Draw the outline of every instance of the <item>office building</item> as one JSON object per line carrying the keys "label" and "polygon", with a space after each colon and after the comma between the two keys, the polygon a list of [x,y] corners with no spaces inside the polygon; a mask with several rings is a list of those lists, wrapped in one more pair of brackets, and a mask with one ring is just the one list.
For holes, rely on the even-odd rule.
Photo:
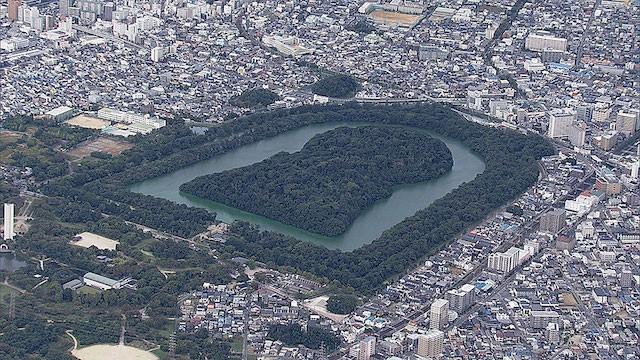
{"label": "office building", "polygon": [[609,131],[601,135],[593,137],[593,144],[601,149],[607,151],[613,148],[616,144],[618,137],[618,132],[614,131]]}
{"label": "office building", "polygon": [[449,307],[453,310],[458,312],[462,312],[472,306],[475,301],[475,286],[470,284],[466,284],[458,289],[452,289],[447,292],[446,297],[449,302]]}
{"label": "office building", "polygon": [[546,329],[546,338],[548,343],[556,345],[560,343],[560,332],[559,325],[556,323],[551,322],[553,323],[549,323]]}
{"label": "office building", "polygon": [[560,109],[556,109],[549,111],[549,119],[548,136],[552,138],[560,138],[568,136],[570,127],[571,127],[576,119],[576,112],[569,108],[562,108]]}
{"label": "office building", "polygon": [[583,147],[585,143],[586,139],[586,124],[582,123],[583,124],[577,124],[573,123],[575,124],[570,125],[568,129],[568,139],[573,146],[578,147]]}
{"label": "office building", "polygon": [[594,108],[592,112],[592,121],[597,122],[606,122],[608,121],[611,114],[611,109],[607,106],[601,103],[598,103]]}
{"label": "office building", "polygon": [[576,107],[576,120],[584,122],[588,122],[592,120],[594,107],[592,104],[583,104]]}
{"label": "office building", "polygon": [[559,323],[560,317],[558,313],[554,311],[545,311],[533,310],[530,314],[530,326],[534,329],[545,329],[551,323]]}
{"label": "office building", "polygon": [[623,269],[620,275],[620,286],[624,288],[629,288],[633,287],[634,283],[633,273],[628,269]]}
{"label": "office building", "polygon": [[510,273],[519,263],[520,259],[520,249],[513,247],[503,253],[494,253],[489,255],[488,262],[488,269],[500,272],[504,274]]}
{"label": "office building", "polygon": [[563,38],[556,37],[547,32],[536,32],[538,33],[529,34],[525,41],[525,48],[532,51],[555,50],[564,52],[567,48],[567,40]]}
{"label": "office building", "polygon": [[13,240],[15,235],[14,224],[15,219],[14,218],[14,204],[8,203],[4,203],[4,215],[3,240]]}
{"label": "office building", "polygon": [[448,322],[448,318],[449,302],[444,299],[436,299],[432,304],[430,308],[430,329],[442,329],[446,326]]}
{"label": "office building", "polygon": [[368,360],[375,355],[376,350],[376,338],[373,336],[369,336],[359,342],[359,346],[357,360]]}
{"label": "office building", "polygon": [[72,4],[72,0],[60,0],[58,1],[59,9],[59,14],[62,18],[63,17],[69,16],[69,8],[70,8]]}
{"label": "office building", "polygon": [[444,337],[444,332],[436,329],[430,329],[426,334],[418,336],[418,346],[417,355],[429,359],[435,359],[440,357],[442,353],[443,349]]}
{"label": "office building", "polygon": [[151,49],[151,60],[154,62],[160,62],[164,58],[165,52],[165,48],[163,47],[158,46]]}
{"label": "office building", "polygon": [[8,0],[7,17],[12,21],[17,21],[19,18],[18,14],[19,12],[19,8],[22,4],[22,0]]}
{"label": "office building", "polygon": [[634,134],[638,127],[638,112],[620,110],[617,115],[616,120],[616,130],[627,135],[628,136]]}
{"label": "office building", "polygon": [[556,210],[547,213],[542,216],[540,220],[540,231],[552,234],[557,234],[562,228],[565,224],[566,216],[564,209],[554,209]]}

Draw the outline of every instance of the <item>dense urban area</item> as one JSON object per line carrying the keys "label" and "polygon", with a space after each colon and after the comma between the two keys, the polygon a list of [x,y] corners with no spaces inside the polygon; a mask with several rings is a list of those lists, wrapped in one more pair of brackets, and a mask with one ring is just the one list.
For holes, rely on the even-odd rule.
{"label": "dense urban area", "polygon": [[[632,0],[108,0],[0,0],[0,201],[3,205],[0,250],[0,360],[31,359],[243,359],[367,360],[430,359],[639,359],[640,327],[640,1]],[[368,228],[387,223],[378,233]]]}

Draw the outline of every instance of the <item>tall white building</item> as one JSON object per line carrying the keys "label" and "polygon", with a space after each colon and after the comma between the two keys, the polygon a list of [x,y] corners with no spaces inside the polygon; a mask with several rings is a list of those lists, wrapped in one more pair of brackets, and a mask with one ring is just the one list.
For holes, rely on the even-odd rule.
{"label": "tall white building", "polygon": [[503,253],[494,253],[489,255],[488,262],[488,269],[498,271],[506,274],[510,272],[519,264],[520,256],[520,249],[513,247]]}
{"label": "tall white building", "polygon": [[448,291],[446,296],[449,303],[450,308],[458,312],[462,312],[468,308],[474,303],[475,299],[475,286],[469,284],[465,284],[458,289],[452,289]]}
{"label": "tall white building", "polygon": [[376,339],[374,336],[368,336],[359,343],[359,346],[357,360],[369,360],[374,354],[375,356]]}
{"label": "tall white building", "polygon": [[448,324],[448,319],[449,301],[445,299],[436,299],[432,304],[430,308],[430,329],[442,329]]}
{"label": "tall white building", "polygon": [[576,113],[573,109],[567,108],[560,109],[554,109],[549,112],[549,119],[548,136],[552,138],[558,138],[565,137],[569,135],[570,129],[576,119]]}
{"label": "tall white building", "polygon": [[6,203],[4,205],[4,221],[3,240],[13,240],[15,235],[14,228],[14,204]]}
{"label": "tall white building", "polygon": [[436,329],[432,329],[425,334],[418,337],[418,347],[417,354],[422,357],[429,359],[435,359],[441,356],[443,349],[444,337],[444,333],[441,331]]}
{"label": "tall white building", "polygon": [[616,130],[620,132],[624,133],[628,136],[634,134],[638,127],[638,121],[640,113],[632,111],[628,111],[620,110],[617,115],[616,120]]}

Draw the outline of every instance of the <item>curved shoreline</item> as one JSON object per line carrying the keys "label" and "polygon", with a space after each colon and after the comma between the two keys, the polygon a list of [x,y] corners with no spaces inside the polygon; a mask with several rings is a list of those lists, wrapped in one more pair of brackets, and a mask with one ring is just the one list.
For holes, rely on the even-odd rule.
{"label": "curved shoreline", "polygon": [[313,233],[272,219],[180,192],[178,186],[200,176],[246,166],[259,162],[281,151],[290,152],[298,151],[314,136],[339,127],[354,127],[371,125],[382,126],[399,126],[371,123],[340,123],[313,124],[305,126],[243,146],[223,154],[196,163],[167,174],[128,186],[130,191],[162,198],[181,204],[203,208],[216,212],[218,220],[229,223],[239,219],[259,226],[263,230],[273,231],[294,237],[300,240],[329,248],[350,251],[371,243],[385,231],[421,210],[453,190],[463,183],[471,181],[485,170],[486,165],[480,157],[460,142],[417,127],[402,126],[416,131],[425,132],[431,136],[444,142],[453,156],[453,167],[448,173],[436,179],[412,184],[406,184],[394,187],[393,194],[388,198],[379,200],[361,213],[342,235],[329,237]]}

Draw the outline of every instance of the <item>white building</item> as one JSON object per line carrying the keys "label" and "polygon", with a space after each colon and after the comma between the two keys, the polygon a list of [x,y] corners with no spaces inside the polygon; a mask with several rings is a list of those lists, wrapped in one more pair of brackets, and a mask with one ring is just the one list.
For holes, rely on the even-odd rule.
{"label": "white building", "polygon": [[115,280],[93,273],[89,272],[84,275],[83,280],[85,285],[100,289],[102,290],[119,289],[121,288],[121,284],[119,281]]}
{"label": "white building", "polygon": [[628,136],[634,134],[638,127],[638,120],[640,117],[640,112],[634,111],[628,111],[620,110],[617,115],[616,122],[616,130],[625,134]]}
{"label": "white building", "polygon": [[372,336],[368,336],[359,343],[359,347],[358,351],[357,360],[368,360],[375,354],[376,350],[375,351],[376,345],[376,338]]}
{"label": "white building", "polygon": [[551,49],[565,52],[567,48],[567,40],[563,38],[556,37],[552,35],[548,32],[536,32],[528,35],[525,41],[525,49],[533,51],[541,51],[547,49]]}
{"label": "white building", "polygon": [[166,126],[166,121],[158,118],[147,115],[143,115],[121,111],[108,108],[103,108],[97,111],[97,116],[102,119],[124,124],[128,124],[127,129],[136,133],[147,134],[154,130]]}
{"label": "white building", "polygon": [[441,329],[445,327],[448,323],[448,319],[449,301],[444,299],[437,299],[431,304],[430,311],[430,329]]}
{"label": "white building", "polygon": [[417,354],[422,357],[429,359],[433,359],[437,358],[441,355],[443,350],[444,336],[444,332],[436,329],[431,329],[426,334],[418,336],[418,347]]}
{"label": "white building", "polygon": [[567,108],[560,109],[554,109],[549,112],[549,119],[548,136],[552,138],[560,138],[569,136],[570,128],[576,119],[576,113],[573,109]]}
{"label": "white building", "polygon": [[520,261],[520,252],[521,250],[515,247],[511,247],[510,249],[503,253],[494,253],[489,255],[488,262],[488,269],[498,271],[506,274],[512,271],[515,267],[519,265]]}
{"label": "white building", "polygon": [[288,56],[299,56],[312,53],[313,51],[312,49],[308,49],[301,45],[298,38],[293,36],[287,36],[275,35],[269,36],[265,35],[262,39],[263,44],[269,47],[274,48],[281,53]]}
{"label": "white building", "polygon": [[4,203],[4,215],[3,240],[13,240],[15,235],[14,226],[14,204],[10,203]]}
{"label": "white building", "polygon": [[465,284],[458,289],[452,289],[447,292],[447,299],[449,302],[450,309],[460,312],[464,311],[472,305],[475,301],[475,286],[469,284]]}

